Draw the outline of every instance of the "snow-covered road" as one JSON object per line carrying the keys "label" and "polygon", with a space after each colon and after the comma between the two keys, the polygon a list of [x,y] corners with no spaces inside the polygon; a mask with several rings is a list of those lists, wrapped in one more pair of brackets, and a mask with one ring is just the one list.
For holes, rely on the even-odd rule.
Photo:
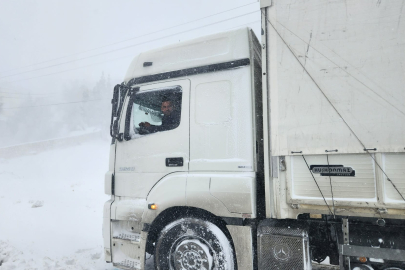
{"label": "snow-covered road", "polygon": [[[0,269],[115,269],[112,265],[104,262],[102,250],[102,216],[103,204],[109,197],[104,194],[104,174],[108,168],[109,141],[96,138],[92,142],[88,142],[69,147],[40,152],[36,154],[0,160]],[[149,262],[148,268],[153,269]]]}

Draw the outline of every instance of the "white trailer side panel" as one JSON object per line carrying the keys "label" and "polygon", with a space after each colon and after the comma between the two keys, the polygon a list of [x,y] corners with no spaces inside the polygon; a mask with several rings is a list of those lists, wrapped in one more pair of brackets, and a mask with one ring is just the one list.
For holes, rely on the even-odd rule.
{"label": "white trailer side panel", "polygon": [[[268,121],[265,126],[267,217],[294,218],[300,213],[314,213],[377,217],[404,218],[405,190],[405,0],[384,1],[356,0],[314,0],[308,1],[302,0],[288,1],[261,1],[264,36],[262,40],[267,57],[263,65],[267,83],[264,95],[268,95],[268,102],[263,105],[267,109]],[[322,168],[330,170],[330,166],[339,167],[343,170],[352,170],[351,174],[321,173]]]}
{"label": "white trailer side panel", "polygon": [[302,0],[288,1],[272,0],[272,6],[267,8],[268,18],[268,73],[271,114],[270,122],[272,156],[282,156],[301,151],[305,154],[325,154],[325,150],[338,149],[338,153],[365,153],[363,148],[376,148],[376,152],[405,152],[405,1],[401,0],[380,1],[360,0],[335,0],[331,1],[315,0],[308,1]]}

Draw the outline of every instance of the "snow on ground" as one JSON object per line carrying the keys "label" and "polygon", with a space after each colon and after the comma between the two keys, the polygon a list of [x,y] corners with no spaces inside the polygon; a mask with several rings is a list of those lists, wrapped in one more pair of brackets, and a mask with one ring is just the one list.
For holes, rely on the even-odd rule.
{"label": "snow on ground", "polygon": [[[104,174],[108,169],[108,160],[110,142],[96,137],[93,141],[72,146],[9,159],[0,159],[0,269],[116,269],[110,264],[105,263],[103,256],[102,221],[103,203],[110,198],[104,194]],[[147,269],[153,269],[150,259]]]}
{"label": "snow on ground", "polygon": [[[29,155],[10,158],[0,158],[0,270],[18,269],[90,269],[105,270],[118,269],[109,264],[105,263],[103,255],[102,222],[102,214],[104,202],[110,198],[104,194],[104,175],[108,168],[110,140],[102,139],[98,136],[94,136],[94,141],[78,143],[74,146],[67,146],[52,150],[42,151],[26,149]],[[154,270],[153,257],[147,255],[146,270]]]}

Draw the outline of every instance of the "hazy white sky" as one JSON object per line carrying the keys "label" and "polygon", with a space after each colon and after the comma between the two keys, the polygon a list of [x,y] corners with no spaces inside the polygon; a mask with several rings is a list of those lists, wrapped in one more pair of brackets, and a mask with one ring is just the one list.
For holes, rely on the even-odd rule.
{"label": "hazy white sky", "polygon": [[[24,97],[16,93],[49,93],[61,91],[63,85],[72,81],[80,81],[92,86],[103,72],[110,75],[113,84],[121,82],[130,62],[138,53],[154,48],[238,27],[252,27],[258,35],[260,27],[259,3],[255,0],[209,0],[201,1],[179,0],[151,0],[147,1],[133,0],[108,1],[104,0],[75,0],[65,1],[43,0],[0,0],[0,33],[1,37],[0,50],[0,97]],[[6,104],[16,99],[3,98]],[[172,27],[180,24],[185,24],[178,27]],[[209,16],[211,17],[194,21]]]}

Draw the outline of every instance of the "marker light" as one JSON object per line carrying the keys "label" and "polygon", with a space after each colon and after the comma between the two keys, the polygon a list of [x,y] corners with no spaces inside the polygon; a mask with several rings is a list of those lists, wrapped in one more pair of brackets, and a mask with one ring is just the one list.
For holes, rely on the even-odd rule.
{"label": "marker light", "polygon": [[157,205],[153,203],[148,205],[148,209],[155,210],[157,210]]}
{"label": "marker light", "polygon": [[365,257],[360,257],[358,258],[361,263],[363,263],[367,262],[367,258]]}

